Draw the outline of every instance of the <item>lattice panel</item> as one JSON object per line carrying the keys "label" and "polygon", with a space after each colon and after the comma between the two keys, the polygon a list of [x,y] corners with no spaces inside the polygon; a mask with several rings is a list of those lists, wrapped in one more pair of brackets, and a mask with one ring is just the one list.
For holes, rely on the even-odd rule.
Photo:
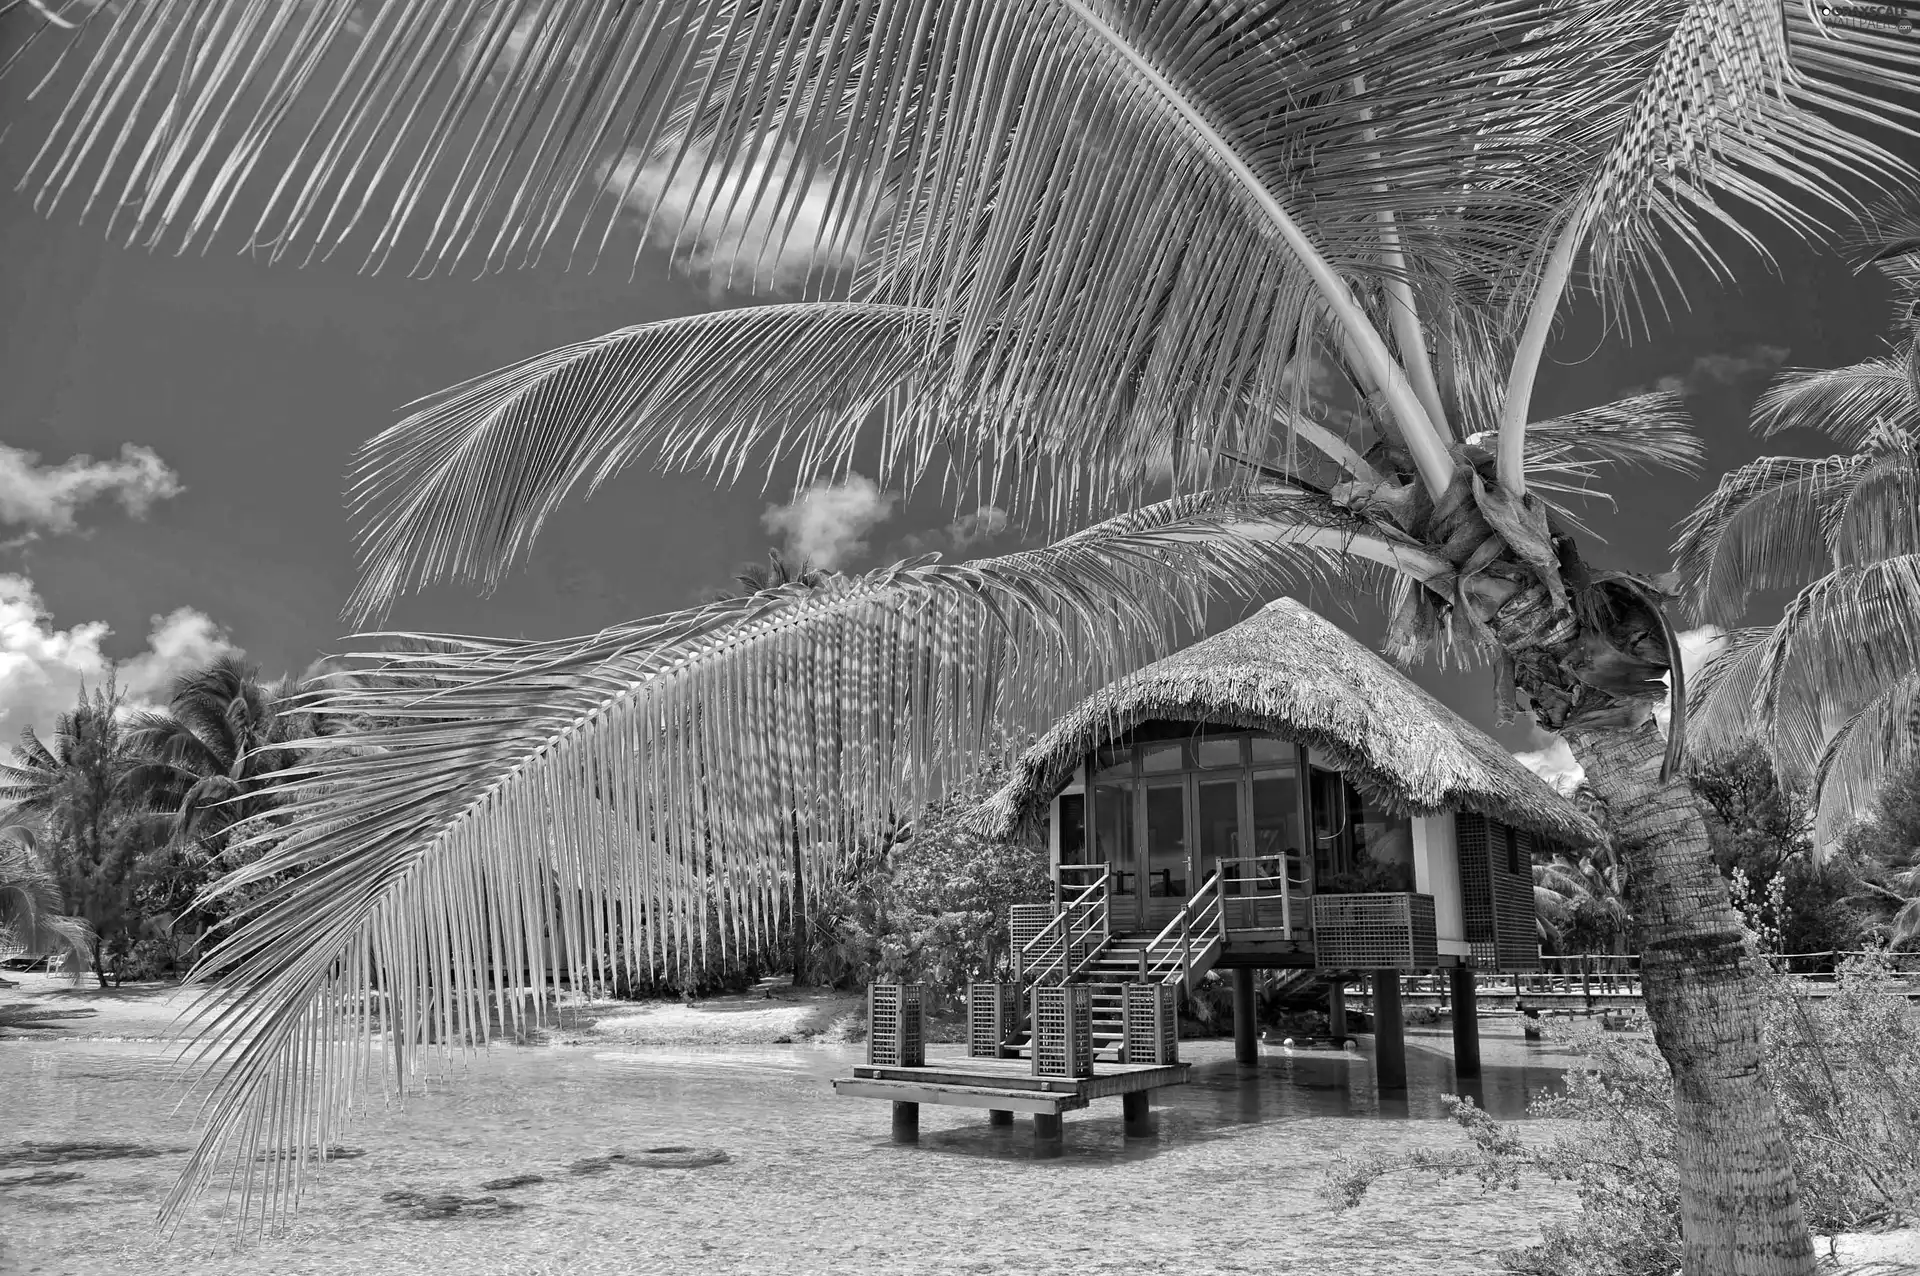
{"label": "lattice panel", "polygon": [[1124,1061],[1129,1064],[1172,1064],[1178,1061],[1177,989],[1172,985],[1130,983],[1123,986],[1123,1027]]}
{"label": "lattice panel", "polygon": [[1011,905],[1010,912],[1010,936],[1013,947],[1018,950],[1038,936],[1052,920],[1053,914],[1051,906],[1042,904],[1034,905]]}
{"label": "lattice panel", "polygon": [[1316,895],[1313,899],[1315,966],[1331,970],[1395,969],[1404,971],[1429,970],[1439,965],[1433,897],[1409,892],[1339,895]]}
{"label": "lattice panel", "polygon": [[968,1053],[970,1057],[995,1058],[1001,1057],[1003,1045],[1012,1039],[1018,1028],[1019,989],[1017,985],[996,983],[971,983],[968,990]]}
{"label": "lattice panel", "polygon": [[869,1066],[920,1067],[925,1065],[924,985],[915,984],[874,984],[869,987],[869,1029],[867,1059]]}
{"label": "lattice panel", "polygon": [[1032,994],[1031,1025],[1032,1074],[1038,1076],[1082,1077],[1092,1075],[1092,1010],[1091,987],[1085,983],[1034,987]]}
{"label": "lattice panel", "polygon": [[[1531,971],[1541,968],[1531,870],[1534,839],[1531,833],[1464,811],[1454,816],[1461,874],[1464,929],[1478,968],[1493,971]],[[1519,873],[1510,871],[1510,860],[1518,860]],[[1515,854],[1509,856],[1509,837]]]}

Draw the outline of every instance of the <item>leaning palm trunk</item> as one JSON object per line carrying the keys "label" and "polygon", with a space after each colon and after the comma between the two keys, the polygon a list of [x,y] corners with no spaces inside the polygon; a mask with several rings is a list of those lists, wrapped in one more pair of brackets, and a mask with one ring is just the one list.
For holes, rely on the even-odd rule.
{"label": "leaning palm trunk", "polygon": [[1644,995],[1656,1042],[1672,1070],[1686,1270],[1766,1276],[1809,1271],[1813,1254],[1778,1113],[1761,1071],[1762,989],[1724,880],[1713,865],[1700,803],[1682,777],[1659,778],[1665,744],[1651,722],[1633,728],[1574,728],[1567,737],[1607,812],[1614,841],[1627,866],[1630,898],[1641,952]]}

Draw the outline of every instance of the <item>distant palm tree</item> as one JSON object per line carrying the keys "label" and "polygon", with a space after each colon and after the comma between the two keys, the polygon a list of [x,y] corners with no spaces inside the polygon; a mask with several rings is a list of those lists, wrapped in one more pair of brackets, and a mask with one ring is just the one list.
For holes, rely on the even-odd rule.
{"label": "distant palm tree", "polygon": [[0,825],[38,830],[37,844],[61,893],[64,910],[83,919],[91,929],[91,965],[101,986],[108,984],[103,948],[110,937],[136,924],[131,899],[141,857],[164,841],[163,825],[147,803],[137,754],[130,748],[123,718],[124,699],[110,678],[106,687],[81,692],[75,708],[58,716],[51,741],[43,742],[30,726],[24,729],[12,764],[0,763]]}
{"label": "distant palm tree", "polygon": [[[850,847],[980,766],[992,731],[1039,722],[1186,636],[1215,600],[1257,601],[1343,566],[1391,602],[1393,651],[1491,659],[1502,705],[1566,734],[1603,801],[1638,889],[1686,906],[1641,910],[1649,1009],[1675,1074],[1687,1273],[1811,1272],[1814,1257],[1758,1052],[1759,997],[1679,754],[1647,718],[1677,657],[1658,582],[1587,565],[1561,494],[1612,462],[1686,463],[1697,455],[1659,395],[1536,421],[1532,387],[1556,320],[1578,279],[1592,285],[1611,321],[1634,321],[1678,254],[1717,265],[1705,228],[1813,230],[1818,212],[1849,209],[1852,182],[1910,183],[1913,171],[1854,124],[1907,118],[1920,78],[1907,43],[1830,23],[1817,6],[1740,0],[963,0],[453,3],[203,6],[86,9],[79,33],[42,32],[73,91],[27,175],[49,205],[98,191],[116,230],[150,242],[199,242],[246,217],[248,243],[275,257],[360,243],[374,267],[403,252],[424,271],[664,243],[723,283],[791,284],[803,299],[642,325],[553,351],[439,394],[363,450],[353,494],[363,566],[357,616],[431,580],[499,581],[561,501],[639,461],[738,479],[791,459],[804,482],[842,470],[872,441],[887,485],[978,489],[1073,533],[1048,548],[961,564],[905,563],[805,592],[762,593],[554,643],[469,642],[432,666],[465,726],[381,728],[378,751],[327,761],[291,788],[315,819],[275,854],[325,866],[234,935],[233,990],[211,1027],[247,1038],[224,1075],[219,1127],[263,1117],[273,1138],[329,1128],[339,1052],[307,1012],[369,985],[459,987],[483,1021],[489,962],[548,932],[591,948],[616,900],[630,951],[685,968],[705,934],[742,947],[770,936],[791,811],[806,810],[808,844]],[[321,712],[375,715],[416,697],[374,676]],[[1358,407],[1350,421],[1315,415],[1313,369],[1330,365]],[[582,884],[564,908],[525,884],[557,864]],[[806,690],[801,712],[772,711],[767,685]]]}
{"label": "distant palm tree", "polygon": [[1765,745],[1783,782],[1811,791],[1818,846],[1831,845],[1850,820],[1866,813],[1885,776],[1920,759],[1920,236],[1920,215],[1888,216],[1872,257],[1895,288],[1894,317],[1888,354],[1838,369],[1789,371],[1758,401],[1754,424],[1767,437],[1799,427],[1819,429],[1849,450],[1822,458],[1764,457],[1732,471],[1690,516],[1676,549],[1700,619],[1728,627],[1742,619],[1754,590],[1798,589],[1776,625],[1735,631],[1730,647],[1706,668],[1698,728],[1725,741],[1753,734]]}
{"label": "distant palm tree", "polygon": [[41,859],[36,834],[22,826],[0,827],[0,937],[29,956],[58,955],[64,968],[78,978],[95,944],[92,930],[83,919],[63,915],[60,886]]}
{"label": "distant palm tree", "polygon": [[778,549],[768,550],[766,565],[754,564],[742,568],[734,578],[746,595],[797,586],[809,589],[819,588],[838,575],[835,571],[816,567],[809,561],[792,562]]}
{"label": "distant palm tree", "polygon": [[1608,844],[1577,854],[1555,853],[1550,860],[1533,863],[1534,894],[1540,937],[1554,952],[1562,954],[1610,953],[1619,951],[1632,926],[1627,904],[1624,868]]}
{"label": "distant palm tree", "polygon": [[225,855],[233,828],[245,819],[270,809],[273,799],[267,778],[299,761],[302,753],[289,744],[312,734],[312,723],[296,710],[297,684],[290,678],[262,684],[258,668],[228,654],[203,669],[180,675],[174,682],[165,712],[140,714],[128,727],[127,748],[146,763],[136,779],[174,814],[173,837],[196,845],[208,859],[218,862]]}

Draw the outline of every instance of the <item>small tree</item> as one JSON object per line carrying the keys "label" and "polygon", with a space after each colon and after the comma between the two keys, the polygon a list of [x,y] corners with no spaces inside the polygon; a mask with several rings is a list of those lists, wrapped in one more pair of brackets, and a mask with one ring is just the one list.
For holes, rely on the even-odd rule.
{"label": "small tree", "polygon": [[1860,900],[1886,929],[1889,943],[1898,948],[1920,941],[1920,761],[1891,774],[1879,790],[1867,818],[1854,825],[1843,838],[1841,851],[1859,866]]}

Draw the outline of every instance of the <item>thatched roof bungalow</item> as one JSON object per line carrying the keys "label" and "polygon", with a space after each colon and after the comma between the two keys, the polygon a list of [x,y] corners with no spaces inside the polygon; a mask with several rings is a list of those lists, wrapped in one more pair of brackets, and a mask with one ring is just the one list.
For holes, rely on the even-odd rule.
{"label": "thatched roof bungalow", "polygon": [[[1312,950],[1314,896],[1402,892],[1432,898],[1440,960],[1476,959],[1482,968],[1526,969],[1536,962],[1530,864],[1536,844],[1586,845],[1600,838],[1595,825],[1494,741],[1330,622],[1291,599],[1281,599],[1235,626],[1126,677],[1087,698],[1026,751],[986,814],[1003,834],[1042,829],[1063,886],[1078,872],[1105,870],[1116,933],[1156,931],[1217,875],[1247,931],[1286,931],[1287,948]],[[1288,898],[1277,920],[1271,900],[1260,911],[1261,893]]]}

